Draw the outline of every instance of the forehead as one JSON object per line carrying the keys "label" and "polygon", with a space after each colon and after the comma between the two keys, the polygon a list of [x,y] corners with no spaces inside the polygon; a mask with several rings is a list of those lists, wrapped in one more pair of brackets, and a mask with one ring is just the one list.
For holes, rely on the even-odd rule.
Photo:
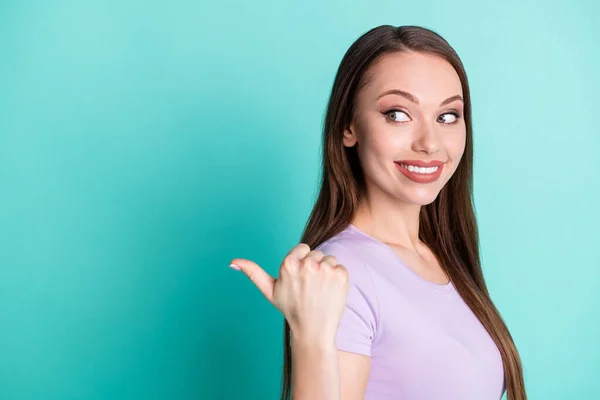
{"label": "forehead", "polygon": [[438,104],[445,99],[456,94],[463,95],[460,78],[450,63],[438,56],[425,53],[410,52],[397,52],[384,55],[368,68],[369,81],[364,90],[365,100],[374,101],[381,93],[390,89],[399,89],[410,93],[417,97],[422,104]]}

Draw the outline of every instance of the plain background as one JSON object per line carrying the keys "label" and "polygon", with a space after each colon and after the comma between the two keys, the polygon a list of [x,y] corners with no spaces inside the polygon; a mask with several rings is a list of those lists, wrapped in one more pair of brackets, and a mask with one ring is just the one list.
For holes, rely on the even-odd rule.
{"label": "plain background", "polygon": [[317,193],[322,121],[334,74],[347,47],[368,29],[381,24],[425,26],[441,34],[455,47],[466,67],[472,90],[475,154],[475,197],[484,270],[492,296],[509,327],[523,359],[526,383],[531,399],[600,399],[600,325],[599,188],[600,30],[598,1],[358,1],[158,2],[114,1],[0,1],[0,399],[275,399],[278,395],[281,370],[282,318],[242,274],[227,267],[234,257],[252,258],[275,276],[285,253],[297,243]]}

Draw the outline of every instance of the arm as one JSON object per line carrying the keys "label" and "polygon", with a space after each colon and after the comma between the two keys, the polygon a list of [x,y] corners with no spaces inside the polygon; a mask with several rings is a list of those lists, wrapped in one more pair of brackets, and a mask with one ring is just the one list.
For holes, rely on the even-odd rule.
{"label": "arm", "polygon": [[363,400],[365,394],[370,368],[370,356],[337,350],[333,340],[324,342],[293,340],[292,345],[293,374],[292,379],[292,399],[297,400]]}
{"label": "arm", "polygon": [[338,355],[334,340],[314,341],[299,340],[299,338],[292,341],[292,399],[297,400],[342,400],[340,389],[340,376]]}
{"label": "arm", "polygon": [[[339,367],[339,380],[341,400],[364,400],[371,368],[371,345],[376,333],[378,317],[378,307],[376,292],[372,278],[366,266],[359,255],[346,246],[340,243],[329,242],[318,247],[325,253],[335,256],[338,261],[346,267],[349,272],[350,286],[344,312],[339,324],[337,333],[334,341],[337,351],[337,363]],[[322,400],[319,396],[312,398]]]}
{"label": "arm", "polygon": [[364,400],[368,380],[370,372],[370,357],[366,355],[342,351],[338,351],[338,357],[340,368],[340,376],[342,400]]}
{"label": "arm", "polygon": [[292,396],[294,400],[363,400],[370,367],[370,348],[375,320],[369,309],[369,304],[362,296],[358,287],[354,285],[347,304],[349,285],[348,272],[343,264],[338,263],[334,253],[338,253],[356,268],[356,264],[360,265],[355,277],[365,265],[354,257],[348,257],[345,247],[329,246],[325,249],[331,254],[326,255],[321,251],[311,251],[307,244],[301,243],[291,250],[282,262],[278,279],[273,278],[254,262],[240,258],[232,260],[231,267],[243,271],[271,303],[282,312],[289,323],[292,334]]}

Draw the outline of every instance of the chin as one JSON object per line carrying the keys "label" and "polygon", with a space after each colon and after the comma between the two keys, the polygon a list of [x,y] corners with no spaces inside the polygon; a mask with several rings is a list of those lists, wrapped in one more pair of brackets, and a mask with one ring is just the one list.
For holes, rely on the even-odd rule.
{"label": "chin", "polygon": [[407,202],[414,204],[424,206],[433,203],[437,198],[439,194],[438,190],[421,190],[417,191],[413,191],[412,193],[405,193],[401,197]]}

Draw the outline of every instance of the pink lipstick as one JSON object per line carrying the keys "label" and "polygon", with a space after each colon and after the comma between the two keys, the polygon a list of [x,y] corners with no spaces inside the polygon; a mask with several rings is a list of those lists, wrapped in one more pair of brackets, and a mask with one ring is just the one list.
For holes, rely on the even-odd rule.
{"label": "pink lipstick", "polygon": [[402,160],[400,161],[394,161],[395,165],[406,177],[415,182],[420,183],[430,183],[436,181],[440,176],[446,162],[435,160],[426,161],[422,160]]}

